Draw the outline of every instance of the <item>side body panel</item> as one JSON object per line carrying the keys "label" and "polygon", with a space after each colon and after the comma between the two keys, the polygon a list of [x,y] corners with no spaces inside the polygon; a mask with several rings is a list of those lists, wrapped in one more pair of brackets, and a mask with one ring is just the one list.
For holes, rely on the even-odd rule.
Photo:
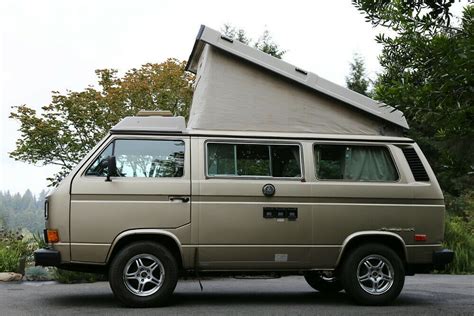
{"label": "side body panel", "polygon": [[[274,179],[229,177],[225,178],[207,177],[206,172],[206,141],[237,143],[276,144],[264,139],[245,139],[193,137],[194,161],[198,162],[197,170],[193,170],[193,232],[194,241],[199,244],[199,264],[201,270],[224,269],[274,269],[307,268],[310,264],[309,250],[312,243],[312,216],[311,205],[303,201],[311,195],[311,186],[302,179]],[[293,221],[286,218],[263,218],[263,207],[284,208],[296,208],[299,216]],[[273,197],[265,197],[261,190],[265,184],[274,184],[276,191]],[[286,140],[284,144],[298,144],[298,141]],[[301,147],[300,154],[304,153]]]}
{"label": "side body panel", "polygon": [[[356,238],[364,235],[373,236],[376,241],[378,234],[386,233],[399,235],[403,240],[406,246],[407,262],[412,263],[431,263],[433,250],[439,249],[443,238],[444,208],[443,198],[435,178],[430,168],[430,182],[419,183],[414,180],[408,165],[400,147],[391,144],[355,143],[353,144],[385,146],[389,149],[399,174],[399,180],[395,182],[357,182],[317,180],[315,171],[307,177],[312,184],[312,195],[315,199],[313,206],[313,239],[316,246],[312,252],[312,262],[316,268],[325,269],[330,269],[334,268],[343,248],[352,237]],[[414,234],[425,234],[428,239],[422,242],[415,242]],[[350,142],[330,142],[336,144],[350,144]],[[317,140],[313,143],[324,143]],[[379,232],[375,235],[371,231]]]}

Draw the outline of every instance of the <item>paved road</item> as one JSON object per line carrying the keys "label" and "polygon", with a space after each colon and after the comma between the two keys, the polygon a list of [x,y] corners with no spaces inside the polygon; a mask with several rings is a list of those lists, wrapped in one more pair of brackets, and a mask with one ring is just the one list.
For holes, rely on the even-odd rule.
{"label": "paved road", "polygon": [[67,285],[52,283],[36,283],[32,282],[0,284],[0,315],[27,315],[31,314],[58,315],[77,315],[81,314],[114,315],[198,314],[237,314],[264,315],[273,314],[312,315],[319,314],[330,315],[339,314],[362,315],[374,314],[395,315],[474,315],[474,275],[466,276],[434,275],[419,275],[407,278],[405,287],[397,301],[392,306],[382,307],[373,307],[355,306],[344,293],[331,296],[324,296],[310,288],[301,277],[284,277],[280,279],[258,280],[220,279],[203,281],[204,291],[200,291],[197,281],[180,281],[174,295],[172,306],[152,309],[131,309],[120,307],[115,300],[107,283],[103,282],[88,284]]}

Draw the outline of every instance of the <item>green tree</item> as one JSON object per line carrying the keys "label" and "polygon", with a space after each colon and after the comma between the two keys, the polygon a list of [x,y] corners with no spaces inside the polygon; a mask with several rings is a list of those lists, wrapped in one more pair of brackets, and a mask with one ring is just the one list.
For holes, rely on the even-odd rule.
{"label": "green tree", "polygon": [[238,41],[247,45],[249,45],[252,39],[248,37],[244,29],[240,28],[233,27],[231,24],[224,24],[224,25],[221,29],[222,33],[229,38],[234,39]]}
{"label": "green tree", "polygon": [[258,49],[279,59],[282,59],[283,55],[288,51],[281,49],[279,45],[273,41],[273,39],[268,30],[265,30],[254,45],[254,47]]}
{"label": "green tree", "polygon": [[36,198],[29,189],[22,195],[18,193],[12,195],[8,192],[4,193],[0,191],[0,231],[2,228],[9,230],[17,230],[26,229],[32,233],[39,233],[44,227],[43,207],[44,199],[44,194]]}
{"label": "green tree", "polygon": [[280,45],[275,42],[274,41],[269,31],[270,30],[264,30],[263,34],[259,37],[257,41],[253,43],[253,41],[247,34],[245,30],[241,28],[237,28],[229,24],[224,24],[220,31],[226,36],[232,39],[236,40],[245,44],[253,46],[257,49],[281,60],[283,56],[287,51],[283,49],[281,49]]}
{"label": "green tree", "polygon": [[65,95],[58,92],[53,92],[51,104],[42,107],[41,113],[26,105],[14,107],[10,117],[19,121],[21,135],[16,144],[16,149],[9,154],[12,158],[34,164],[57,165],[61,167],[60,172],[50,178],[51,184],[55,184],[74,167],[79,161],[107,132],[114,125],[123,117],[134,115],[140,110],[169,110],[176,115],[188,116],[192,95],[193,75],[184,71],[185,63],[174,59],[169,59],[162,63],[156,64],[145,64],[141,68],[128,70],[123,76],[119,76],[117,70],[109,69],[96,70],[99,88],[89,87],[80,92],[68,91]]}
{"label": "green tree", "polygon": [[403,111],[411,127],[409,135],[417,140],[422,147],[435,170],[444,190],[456,196],[473,188],[474,154],[473,146],[474,136],[474,78],[473,74],[474,64],[474,6],[470,5],[465,6],[461,22],[453,26],[453,17],[450,11],[452,1],[444,0],[418,1],[420,0],[396,1],[353,0],[353,4],[366,14],[367,19],[375,26],[382,26],[388,29],[390,35],[381,34],[375,39],[384,46],[379,60],[383,70],[375,82],[374,97]]}
{"label": "green tree", "polygon": [[348,88],[363,95],[368,96],[369,94],[368,87],[369,89],[369,81],[367,78],[365,66],[363,58],[357,54],[354,53],[353,60],[350,64],[350,72],[346,79],[346,84]]}

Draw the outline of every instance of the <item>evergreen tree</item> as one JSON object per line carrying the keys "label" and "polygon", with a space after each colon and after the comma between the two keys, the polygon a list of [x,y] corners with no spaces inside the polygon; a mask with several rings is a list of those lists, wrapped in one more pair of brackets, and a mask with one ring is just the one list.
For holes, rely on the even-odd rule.
{"label": "evergreen tree", "polygon": [[346,78],[346,82],[347,88],[364,95],[369,97],[369,90],[368,92],[369,85],[369,81],[367,78],[365,66],[363,58],[357,54],[354,53],[353,60],[350,64],[350,74]]}
{"label": "evergreen tree", "polygon": [[253,40],[249,37],[244,29],[240,28],[236,28],[229,24],[225,24],[221,29],[222,33],[229,38],[236,40],[245,44],[254,46],[257,49],[281,60],[286,51],[280,48],[279,44],[274,42],[269,30],[264,30],[263,34],[260,36],[256,42],[252,44]]}

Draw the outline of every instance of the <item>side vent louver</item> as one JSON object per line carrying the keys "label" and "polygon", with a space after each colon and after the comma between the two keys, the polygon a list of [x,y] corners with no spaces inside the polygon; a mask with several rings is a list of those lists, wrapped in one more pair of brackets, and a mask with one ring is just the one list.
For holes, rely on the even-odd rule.
{"label": "side vent louver", "polygon": [[402,148],[402,150],[406,158],[413,175],[416,181],[429,181],[429,177],[427,174],[425,169],[414,148],[409,147],[407,148]]}

